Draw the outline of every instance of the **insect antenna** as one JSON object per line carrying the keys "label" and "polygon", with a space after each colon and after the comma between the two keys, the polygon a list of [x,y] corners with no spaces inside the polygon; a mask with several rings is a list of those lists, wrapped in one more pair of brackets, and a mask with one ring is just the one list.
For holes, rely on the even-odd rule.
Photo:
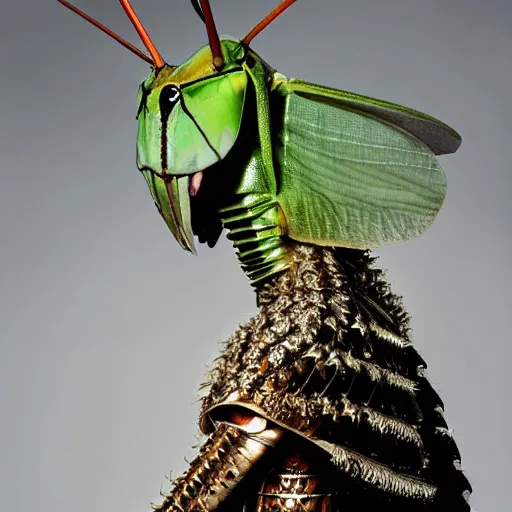
{"label": "insect antenna", "polygon": [[199,0],[191,0],[192,5],[195,11],[204,23],[206,24],[206,20],[205,18],[199,2]]}
{"label": "insect antenna", "polygon": [[163,67],[165,63],[150,38],[147,32],[131,6],[128,0],[119,0],[122,6],[128,16],[139,36],[149,52],[154,62],[155,68],[159,69]]}
{"label": "insect antenna", "polygon": [[[210,0],[200,0],[200,5],[207,31],[210,47],[211,48],[213,65],[218,71],[222,69],[224,65],[224,59],[217,30],[215,24],[209,1]],[[197,8],[196,4],[193,0],[192,3],[197,13]]]}
{"label": "insect antenna", "polygon": [[132,44],[125,40],[115,33],[110,29],[70,3],[65,0],[56,0],[61,4],[69,9],[111,37],[137,56],[148,63],[148,64],[153,65],[153,60],[143,52]]}
{"label": "insect antenna", "polygon": [[241,43],[246,46],[248,46],[254,38],[261,32],[275,19],[281,14],[297,0],[285,0],[275,8],[262,20],[241,40]]}

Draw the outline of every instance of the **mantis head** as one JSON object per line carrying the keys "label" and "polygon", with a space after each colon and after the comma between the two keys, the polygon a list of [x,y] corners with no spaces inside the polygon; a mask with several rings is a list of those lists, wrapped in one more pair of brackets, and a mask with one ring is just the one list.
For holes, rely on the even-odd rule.
{"label": "mantis head", "polygon": [[176,239],[184,249],[195,253],[191,216],[190,197],[196,195],[200,187],[203,175],[210,167],[224,159],[235,143],[240,129],[248,81],[247,74],[243,67],[250,42],[275,18],[297,0],[285,0],[260,22],[240,41],[220,40],[217,32],[208,0],[191,0],[194,8],[206,25],[209,44],[200,49],[180,66],[169,66],[160,55],[128,0],[119,0],[151,56],[139,50],[104,26],[64,0],[58,1],[115,39],[128,49],[151,65],[152,71],[139,87],[137,114],[138,123],[137,146],[137,165],[148,185],[156,206]]}

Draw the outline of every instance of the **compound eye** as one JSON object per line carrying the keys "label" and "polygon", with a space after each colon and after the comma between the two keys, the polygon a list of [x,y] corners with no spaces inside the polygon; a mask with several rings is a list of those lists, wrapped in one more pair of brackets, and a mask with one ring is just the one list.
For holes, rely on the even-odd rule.
{"label": "compound eye", "polygon": [[180,92],[179,88],[173,85],[166,85],[162,90],[160,94],[159,101],[161,113],[164,118],[167,118],[170,114],[175,105],[179,102],[180,96]]}

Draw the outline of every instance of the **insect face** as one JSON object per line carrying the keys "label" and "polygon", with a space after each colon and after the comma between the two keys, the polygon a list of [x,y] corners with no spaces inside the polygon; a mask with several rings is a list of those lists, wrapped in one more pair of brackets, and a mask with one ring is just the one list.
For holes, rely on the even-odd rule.
{"label": "insect face", "polygon": [[212,57],[209,45],[202,48],[182,65],[177,67],[166,66],[152,72],[139,88],[138,109],[137,165],[147,181],[154,201],[169,227],[183,248],[193,252],[193,239],[190,218],[190,194],[195,195],[201,183],[202,172],[223,159],[235,143],[240,128],[248,80],[246,72],[235,59],[240,47],[235,41],[221,41],[225,63],[222,72],[217,72],[212,66]]}
{"label": "insect face", "polygon": [[240,129],[248,81],[247,70],[244,66],[247,50],[253,38],[297,0],[285,0],[273,10],[239,42],[226,40],[220,41],[208,0],[191,0],[194,8],[205,24],[209,45],[202,48],[180,66],[170,66],[164,61],[128,0],[119,0],[122,6],[150,55],[140,50],[66,0],[57,0],[63,5],[111,37],[152,66],[153,71],[139,87],[138,104],[137,166],[144,176],[156,205],[175,237],[184,249],[194,252],[193,236],[190,207],[190,194],[195,195],[201,186],[202,172],[223,159],[234,145]]}

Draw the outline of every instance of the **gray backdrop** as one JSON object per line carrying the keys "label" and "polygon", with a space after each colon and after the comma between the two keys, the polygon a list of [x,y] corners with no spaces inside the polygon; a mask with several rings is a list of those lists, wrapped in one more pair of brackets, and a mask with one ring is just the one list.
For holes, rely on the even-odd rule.
{"label": "gray backdrop", "polygon": [[[15,512],[35,507],[39,512],[146,511],[150,500],[159,502],[159,489],[170,469],[178,476],[196,451],[197,388],[223,340],[256,311],[254,295],[228,241],[223,239],[213,251],[203,247],[195,258],[180,249],[156,211],[142,177],[135,168],[135,97],[138,84],[148,72],[148,65],[52,0],[2,1],[0,28],[0,152],[1,156],[0,223],[0,510]],[[421,238],[378,251],[394,286],[413,316],[414,341],[429,365],[429,376],[445,402],[447,419],[461,448],[464,467],[474,487],[473,505],[478,511],[506,512],[508,505],[510,405],[509,291],[511,283],[510,188],[512,41],[510,0],[301,0],[253,42],[253,48],[284,74],[393,101],[420,109],[454,126],[465,139],[457,154],[441,158],[450,183],[446,203],[433,227]],[[133,4],[168,62],[180,63],[206,41],[205,29],[186,0],[134,0]],[[275,5],[277,0],[213,0],[213,6],[220,32],[241,37]],[[117,1],[77,0],[77,4],[136,44],[140,43]]]}

